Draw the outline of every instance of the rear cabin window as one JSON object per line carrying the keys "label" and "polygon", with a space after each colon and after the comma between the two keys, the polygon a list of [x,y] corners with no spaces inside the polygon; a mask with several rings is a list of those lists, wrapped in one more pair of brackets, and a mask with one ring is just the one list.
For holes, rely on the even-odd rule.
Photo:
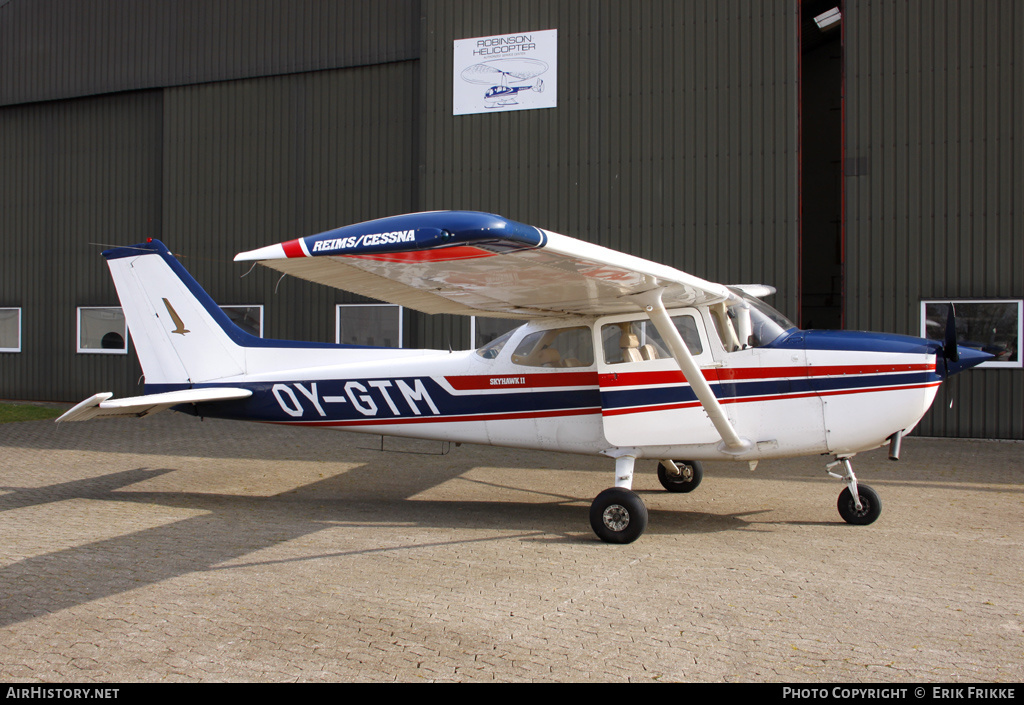
{"label": "rear cabin window", "polygon": [[512,354],[512,360],[515,364],[532,367],[572,368],[577,367],[588,367],[594,364],[593,341],[590,327],[583,326],[540,331],[527,335],[520,343]]}

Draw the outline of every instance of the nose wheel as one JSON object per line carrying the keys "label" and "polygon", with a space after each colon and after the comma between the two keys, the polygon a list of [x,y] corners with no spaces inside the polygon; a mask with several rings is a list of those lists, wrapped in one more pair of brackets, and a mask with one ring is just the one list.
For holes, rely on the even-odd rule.
{"label": "nose wheel", "polygon": [[[837,503],[837,507],[841,516],[847,523],[855,525],[868,525],[877,520],[881,512],[881,502],[879,496],[871,487],[858,483],[853,471],[849,457],[842,457],[827,466],[828,474],[847,483],[847,487],[840,493]],[[838,465],[842,465],[845,471],[842,475],[831,470]]]}
{"label": "nose wheel", "polygon": [[858,489],[859,509],[850,488],[846,488],[840,493],[837,504],[839,513],[847,523],[857,525],[865,525],[873,523],[879,516],[881,512],[881,503],[878,495],[870,486],[859,484]]}

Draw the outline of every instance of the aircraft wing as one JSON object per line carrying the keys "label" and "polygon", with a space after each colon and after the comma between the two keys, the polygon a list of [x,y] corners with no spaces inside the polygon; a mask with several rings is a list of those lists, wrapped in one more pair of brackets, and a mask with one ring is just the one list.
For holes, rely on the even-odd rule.
{"label": "aircraft wing", "polygon": [[252,390],[238,388],[201,388],[182,390],[111,400],[112,392],[99,393],[81,402],[58,418],[55,422],[74,421],[83,421],[103,417],[141,417],[150,415],[180,404],[221,401],[246,398],[252,395]]}
{"label": "aircraft wing", "polygon": [[286,274],[432,314],[447,313],[512,318],[528,318],[574,314],[600,315],[636,311],[638,306],[627,297],[664,286],[663,301],[667,308],[716,303],[732,296],[725,286],[698,278],[674,268],[490,214],[464,211],[440,211],[402,215],[353,225],[238,254],[234,261],[256,261]]}

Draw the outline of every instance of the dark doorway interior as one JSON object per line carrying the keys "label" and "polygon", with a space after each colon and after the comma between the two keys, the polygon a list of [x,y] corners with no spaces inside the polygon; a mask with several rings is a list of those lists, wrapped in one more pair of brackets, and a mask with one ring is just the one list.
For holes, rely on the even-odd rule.
{"label": "dark doorway interior", "polygon": [[842,328],[843,322],[842,140],[843,98],[842,19],[823,28],[814,19],[835,10],[843,10],[840,0],[802,0],[801,5],[801,37],[802,51],[800,85],[801,121],[801,328]]}

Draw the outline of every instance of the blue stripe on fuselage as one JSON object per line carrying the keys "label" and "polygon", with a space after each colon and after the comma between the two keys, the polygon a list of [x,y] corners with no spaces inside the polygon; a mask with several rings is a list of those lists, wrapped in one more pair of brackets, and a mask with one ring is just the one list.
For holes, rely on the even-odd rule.
{"label": "blue stripe on fuselage", "polygon": [[[807,378],[803,377],[719,383],[709,383],[716,397],[723,402],[740,399],[751,400],[784,396],[799,396],[848,392],[868,391],[905,386],[918,386],[942,381],[935,372],[913,372],[907,373]],[[606,389],[601,392],[602,407],[609,410],[673,404],[697,403],[697,397],[690,386],[673,384],[662,386],[649,386],[630,389]]]}
{"label": "blue stripe on fuselage", "polygon": [[[600,407],[600,397],[597,388],[562,390],[503,390],[481,394],[452,394],[430,377],[403,377],[226,384],[202,384],[195,387],[241,387],[254,391],[249,399],[202,404],[202,416],[274,422],[303,422],[388,421],[398,419],[461,417],[491,414],[524,414]],[[147,392],[154,393],[184,388],[178,385],[147,385]]]}

